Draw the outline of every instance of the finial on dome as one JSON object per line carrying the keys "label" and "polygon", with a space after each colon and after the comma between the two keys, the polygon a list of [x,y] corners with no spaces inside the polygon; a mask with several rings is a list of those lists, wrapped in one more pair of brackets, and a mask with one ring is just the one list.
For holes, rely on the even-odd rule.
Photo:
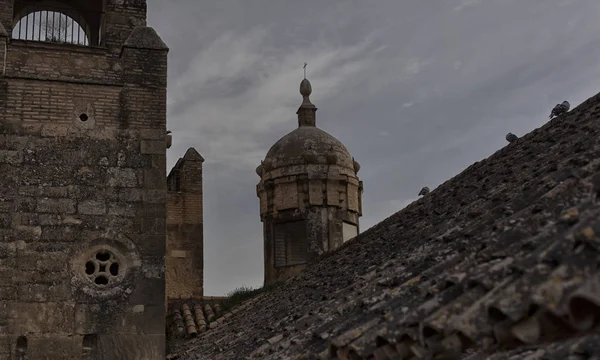
{"label": "finial on dome", "polygon": [[300,92],[302,96],[310,102],[308,99],[312,92],[312,87],[310,82],[308,79],[304,78],[301,83],[300,86]]}
{"label": "finial on dome", "polygon": [[306,68],[307,64],[305,61],[304,66],[304,78],[301,82],[299,90],[303,98],[302,104],[298,110],[298,122],[299,126],[315,126],[316,124],[315,113],[317,109],[311,101],[309,97],[312,92],[312,86],[310,82],[306,77]]}
{"label": "finial on dome", "polygon": [[309,101],[308,98],[311,94],[312,92],[312,87],[310,81],[307,79],[306,74],[307,63],[305,62],[303,67],[304,73],[304,77],[300,85],[300,92],[303,97],[308,103],[310,103],[310,99]]}

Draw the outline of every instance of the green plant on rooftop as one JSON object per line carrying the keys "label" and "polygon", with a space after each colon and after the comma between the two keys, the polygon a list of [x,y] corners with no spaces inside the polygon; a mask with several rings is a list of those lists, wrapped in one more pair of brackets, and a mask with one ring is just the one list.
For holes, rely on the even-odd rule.
{"label": "green plant on rooftop", "polygon": [[254,288],[247,286],[243,285],[226,294],[225,300],[224,298],[221,303],[222,308],[221,312],[226,312],[224,311],[230,310],[237,305],[258,295],[264,293],[271,291],[279,285],[279,283],[275,283],[270,285],[264,286],[260,288]]}

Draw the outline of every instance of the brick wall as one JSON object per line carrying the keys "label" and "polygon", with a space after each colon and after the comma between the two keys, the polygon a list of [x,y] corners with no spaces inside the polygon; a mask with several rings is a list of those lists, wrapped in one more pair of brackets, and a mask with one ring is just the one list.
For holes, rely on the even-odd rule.
{"label": "brick wall", "polygon": [[180,159],[170,173],[168,178],[167,215],[167,259],[166,286],[168,299],[188,299],[203,296],[203,212],[202,165],[204,160],[193,147],[187,151],[184,157]]}
{"label": "brick wall", "polygon": [[6,63],[6,76],[29,77],[37,79],[58,80],[58,79],[73,82],[81,82],[109,84],[113,83],[120,84],[122,77],[122,71],[120,59],[102,48],[94,48],[70,45],[61,45],[38,42],[16,40],[12,40]]}
{"label": "brick wall", "polygon": [[[145,0],[109,1],[110,12],[121,14],[122,22],[107,31],[107,49],[78,48],[68,45],[8,41],[6,73],[0,76],[0,244],[0,360],[16,357],[18,336],[27,336],[27,359],[164,359],[166,215],[166,94],[167,46],[139,47],[139,39],[124,41],[137,23],[145,23]],[[153,30],[144,27],[138,35],[154,44],[162,44]],[[0,0],[0,9],[7,7],[7,0]]]}

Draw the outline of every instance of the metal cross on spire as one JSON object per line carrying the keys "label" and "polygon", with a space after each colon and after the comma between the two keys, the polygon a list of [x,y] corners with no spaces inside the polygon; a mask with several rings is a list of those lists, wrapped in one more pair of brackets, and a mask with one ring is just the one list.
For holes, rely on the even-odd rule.
{"label": "metal cross on spire", "polygon": [[304,71],[304,79],[306,79],[306,71],[307,63],[305,62],[303,67]]}

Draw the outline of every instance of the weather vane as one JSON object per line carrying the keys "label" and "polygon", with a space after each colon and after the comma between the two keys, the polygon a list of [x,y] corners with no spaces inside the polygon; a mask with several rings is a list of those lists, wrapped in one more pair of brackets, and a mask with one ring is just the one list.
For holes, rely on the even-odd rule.
{"label": "weather vane", "polygon": [[307,63],[305,62],[303,67],[304,71],[304,79],[306,79],[306,71]]}

